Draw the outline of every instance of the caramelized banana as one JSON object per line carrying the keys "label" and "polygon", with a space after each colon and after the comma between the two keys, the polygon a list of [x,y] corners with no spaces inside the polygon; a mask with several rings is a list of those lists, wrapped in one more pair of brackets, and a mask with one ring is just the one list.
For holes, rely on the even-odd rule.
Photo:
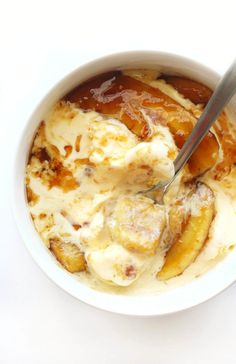
{"label": "caramelized banana", "polygon": [[177,201],[170,209],[169,214],[169,228],[171,237],[175,237],[180,235],[188,219],[188,214],[187,210],[184,207],[183,201],[179,200],[181,201]]}
{"label": "caramelized banana", "polygon": [[231,172],[233,165],[236,164],[236,145],[235,128],[235,124],[230,126],[230,123],[225,112],[222,112],[217,121],[214,125],[214,129],[220,142],[223,154],[223,159],[216,167],[216,175],[217,179],[220,179]]}
{"label": "caramelized banana", "polygon": [[168,84],[172,85],[176,90],[186,98],[190,100],[195,104],[206,104],[210,98],[212,93],[212,91],[206,86],[196,81],[184,77],[174,76],[164,75],[160,77],[165,80]]}
{"label": "caramelized banana", "polygon": [[210,131],[206,136],[201,142],[199,146],[193,155],[192,155],[188,164],[189,170],[191,174],[195,177],[201,175],[205,172],[211,168],[217,163],[219,151],[219,145],[214,135]]}
{"label": "caramelized banana", "polygon": [[189,203],[187,206],[186,201],[190,201],[192,196],[196,189],[194,185],[190,183],[186,183],[188,184],[183,185],[179,191],[177,198],[173,200],[169,208],[168,215],[169,244],[171,244],[179,238],[183,231],[189,219],[190,213]]}
{"label": "caramelized banana", "polygon": [[[152,135],[152,130],[151,123],[156,124],[163,124],[168,126],[174,137],[177,146],[181,148],[185,141],[188,137],[196,121],[193,115],[174,100],[165,94],[160,90],[131,77],[123,75],[119,72],[110,73],[101,75],[81,85],[73,90],[65,96],[65,100],[76,103],[81,108],[87,110],[94,110],[117,118],[121,121],[135,134],[142,140],[148,140]],[[218,157],[219,148],[217,140],[213,134],[208,133],[189,162],[189,169],[193,176],[200,174],[214,166]],[[202,156],[203,154],[205,158],[198,158]]]}
{"label": "caramelized banana", "polygon": [[165,215],[165,211],[164,207],[157,206],[151,199],[140,195],[135,196],[126,196],[119,198],[115,206],[113,214],[109,224],[110,229],[114,239],[122,245],[128,250],[149,255],[154,255],[159,242],[166,222]]}
{"label": "caramelized banana", "polygon": [[167,253],[164,265],[161,270],[157,275],[158,279],[163,280],[167,280],[179,275],[196,259],[204,245],[207,238],[210,226],[214,216],[214,196],[211,190],[205,184],[198,184],[196,191],[191,197],[190,201],[190,214],[188,220],[183,229],[182,233],[177,238]]}
{"label": "caramelized banana", "polygon": [[[209,169],[213,167],[216,163],[218,159],[219,151],[219,145],[213,133],[209,132],[202,141],[197,149],[193,154],[190,159],[188,163],[189,170],[193,177],[199,176]],[[174,137],[175,142],[177,147],[181,149],[184,143],[187,139],[191,132],[194,125],[189,121],[184,121],[180,119],[175,118],[170,121],[168,125],[170,130]]]}
{"label": "caramelized banana", "polygon": [[[222,112],[217,121],[213,127],[220,142],[223,153],[223,160],[216,166],[216,176],[219,180],[225,175],[229,174],[234,163],[236,163],[236,140],[232,132],[232,128],[229,124],[226,114]],[[206,104],[209,100],[213,92],[206,86],[198,82],[182,77],[164,75],[162,77],[167,83],[171,85],[181,94],[186,98],[197,104],[201,103]],[[202,170],[206,170],[213,165],[216,160],[216,155],[218,155],[218,149],[216,145],[214,136],[209,134],[202,142],[201,145],[194,154],[191,159],[190,167],[192,175],[200,175]],[[210,155],[206,155],[205,150],[209,151]],[[202,163],[198,163],[200,159]],[[201,171],[198,167],[201,166]]]}
{"label": "caramelized banana", "polygon": [[86,262],[83,254],[80,250],[75,244],[62,242],[59,238],[51,238],[49,242],[50,244],[50,250],[52,251],[56,258],[66,269],[67,270],[72,273],[84,271],[86,268]]}

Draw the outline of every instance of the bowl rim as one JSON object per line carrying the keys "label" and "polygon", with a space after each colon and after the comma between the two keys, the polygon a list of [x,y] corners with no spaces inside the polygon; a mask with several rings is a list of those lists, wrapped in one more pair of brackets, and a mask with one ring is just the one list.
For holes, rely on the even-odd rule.
{"label": "bowl rim", "polygon": [[[27,249],[30,253],[34,260],[45,274],[55,283],[65,291],[81,301],[97,308],[111,312],[132,316],[159,316],[173,313],[185,310],[208,300],[224,290],[236,280],[236,269],[235,265],[236,257],[236,251],[233,251],[213,268],[191,282],[183,286],[166,291],[160,294],[147,296],[128,296],[112,294],[96,291],[81,283],[72,275],[63,269],[56,261],[48,249],[42,242],[38,234],[34,228],[29,212],[25,196],[24,185],[23,161],[26,161],[28,153],[32,140],[32,130],[29,132],[30,126],[35,132],[40,121],[37,116],[39,116],[43,105],[49,103],[50,96],[53,94],[56,101],[56,94],[61,94],[64,87],[70,80],[76,79],[77,75],[81,75],[86,70],[93,69],[106,63],[122,62],[122,59],[131,57],[135,62],[140,59],[151,59],[159,62],[166,59],[171,65],[171,62],[185,64],[189,73],[196,69],[210,76],[214,84],[219,80],[219,74],[204,65],[189,58],[171,53],[155,51],[141,50],[109,54],[81,65],[58,81],[37,104],[21,131],[15,150],[14,160],[12,174],[12,192],[11,197],[14,217],[22,239]],[[72,86],[67,88],[69,92],[77,83]],[[31,141],[28,140],[31,132]],[[28,146],[23,144],[28,142]],[[86,76],[84,80],[89,79]],[[94,74],[98,74],[97,70]]]}

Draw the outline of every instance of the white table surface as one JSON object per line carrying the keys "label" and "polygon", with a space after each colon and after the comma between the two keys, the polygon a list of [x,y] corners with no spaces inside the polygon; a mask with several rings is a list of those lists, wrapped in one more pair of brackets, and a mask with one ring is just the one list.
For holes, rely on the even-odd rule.
{"label": "white table surface", "polygon": [[153,363],[176,364],[236,363],[236,284],[215,298],[188,311],[165,317],[145,319],[124,317],[100,311],[81,303],[61,290],[44,275],[28,254],[19,235],[12,217],[10,200],[11,166],[12,147],[27,117],[46,90],[63,75],[85,61],[110,52],[132,49],[156,49],[182,54],[196,59],[220,72],[224,71],[235,55],[235,39],[236,31],[233,1],[130,1],[46,1],[16,1],[8,0],[0,3],[0,104],[1,108],[0,147],[0,194],[1,247],[0,254],[0,364],[68,364]]}

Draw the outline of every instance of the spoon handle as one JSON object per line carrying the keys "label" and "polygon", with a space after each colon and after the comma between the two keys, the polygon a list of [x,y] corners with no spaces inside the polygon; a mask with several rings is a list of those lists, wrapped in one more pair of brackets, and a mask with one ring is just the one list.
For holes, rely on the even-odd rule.
{"label": "spoon handle", "polygon": [[214,122],[235,93],[236,91],[236,61],[235,59],[231,66],[222,78],[216,88],[214,92],[206,106],[201,116],[180,151],[174,163],[175,169],[175,177],[184,166],[187,162],[202,140],[207,133]]}

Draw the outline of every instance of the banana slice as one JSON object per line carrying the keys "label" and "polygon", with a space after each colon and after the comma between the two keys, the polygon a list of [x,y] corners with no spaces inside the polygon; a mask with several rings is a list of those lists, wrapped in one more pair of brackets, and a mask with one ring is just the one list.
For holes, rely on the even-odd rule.
{"label": "banana slice", "polygon": [[176,237],[177,235],[179,236],[183,230],[184,225],[188,219],[188,214],[181,200],[180,201],[176,201],[176,205],[175,203],[170,209],[169,214],[169,228],[171,237]]}
{"label": "banana slice", "polygon": [[180,237],[189,219],[191,212],[191,198],[194,192],[196,192],[196,187],[191,184],[186,184],[180,187],[177,196],[178,197],[172,196],[172,199],[169,199],[169,208],[168,215],[169,231],[170,243],[173,243],[179,237]]}
{"label": "banana slice", "polygon": [[210,188],[201,183],[197,187],[196,191],[192,195],[188,203],[190,207],[186,206],[187,210],[189,207],[189,217],[187,222],[184,226],[182,233],[179,237],[177,234],[177,238],[167,253],[164,265],[161,270],[157,275],[158,279],[163,280],[169,279],[181,274],[197,257],[202,249],[207,238],[210,226],[214,216],[214,195]]}
{"label": "banana slice", "polygon": [[88,266],[100,279],[106,281],[106,283],[114,284],[120,286],[127,286],[134,282],[138,278],[142,272],[145,266],[145,258],[136,254],[132,253],[128,251],[119,244],[113,244],[104,249],[96,250],[90,253],[87,258]]}
{"label": "banana slice", "polygon": [[111,217],[108,222],[108,223],[113,239],[123,245],[128,250],[149,255],[154,255],[166,223],[165,212],[164,207],[161,207],[154,204],[153,200],[140,195],[134,196],[123,196],[118,199]]}
{"label": "banana slice", "polygon": [[84,256],[84,255],[76,245],[71,243],[66,243],[62,242],[59,238],[51,238],[49,242],[50,242],[50,250],[52,251],[56,258],[66,269],[67,270],[72,273],[84,271],[86,268],[86,262]]}

